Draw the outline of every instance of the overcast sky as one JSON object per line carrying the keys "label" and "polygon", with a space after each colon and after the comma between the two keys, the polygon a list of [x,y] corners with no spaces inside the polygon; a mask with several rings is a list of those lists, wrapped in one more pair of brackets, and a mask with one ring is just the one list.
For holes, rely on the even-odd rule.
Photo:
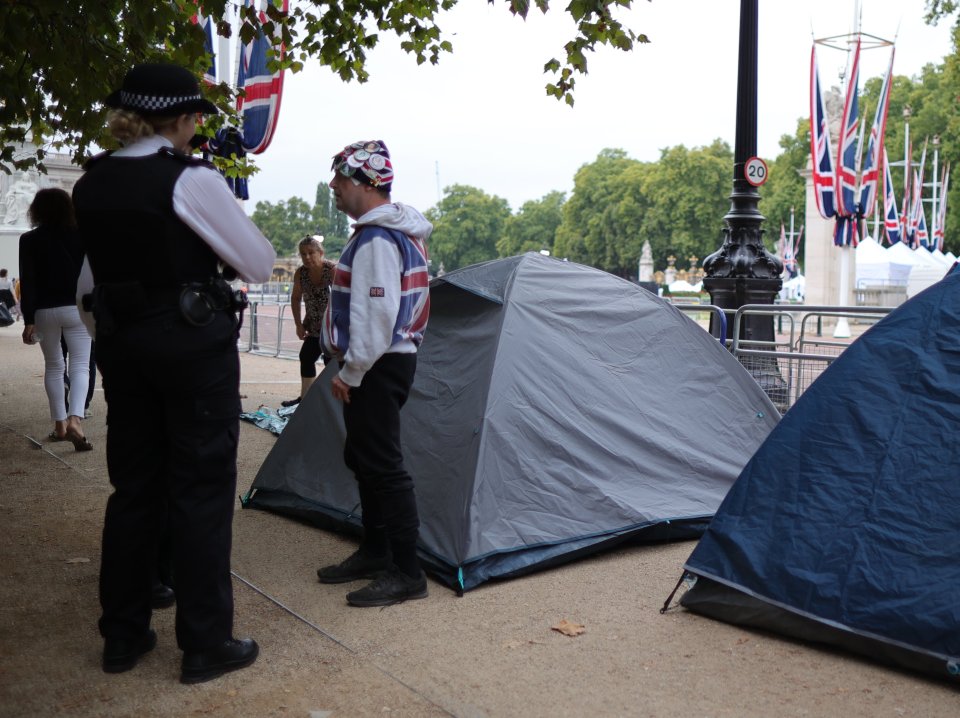
{"label": "overcast sky", "polygon": [[[605,47],[589,58],[589,75],[577,78],[574,109],[545,95],[543,64],[554,57],[562,59],[562,45],[574,35],[562,1],[545,16],[533,9],[526,22],[510,15],[502,1],[461,0],[456,8],[440,17],[440,25],[454,44],[454,53],[442,55],[438,66],[418,65],[388,36],[368,56],[369,82],[344,84],[327,69],[311,62],[301,74],[287,73],[278,127],[271,146],[255,160],[262,171],[250,180],[250,213],[258,201],[278,202],[296,195],[312,202],[318,181],[330,181],[330,157],[346,144],[361,139],[384,139],[391,151],[396,175],[393,198],[424,210],[437,203],[442,187],[465,183],[506,199],[513,210],[556,189],[570,194],[576,170],[606,148],[619,148],[641,161],[655,161],[663,148],[678,145],[700,147],[719,137],[734,145],[739,3],[733,0],[634,0],[634,7],[618,16],[633,31],[646,33],[652,42],[625,53]],[[808,114],[810,40],[850,33],[854,17],[854,0],[760,0],[758,153],[770,161],[779,153],[779,136],[794,133],[797,119]],[[932,28],[922,22],[924,0],[862,0],[862,32],[897,41],[895,73],[915,76],[926,63],[938,63],[951,51],[949,21]],[[847,57],[841,50],[820,49],[819,54],[823,84],[836,84]],[[872,49],[861,56],[861,81],[884,73],[890,49]]]}

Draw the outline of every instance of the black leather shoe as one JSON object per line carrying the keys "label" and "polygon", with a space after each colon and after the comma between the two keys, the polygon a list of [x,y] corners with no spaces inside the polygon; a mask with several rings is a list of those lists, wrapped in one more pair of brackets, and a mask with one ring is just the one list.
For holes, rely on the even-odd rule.
{"label": "black leather shoe", "polygon": [[176,601],[174,589],[162,583],[158,582],[153,585],[151,593],[151,605],[153,609],[163,609],[173,606]]}
{"label": "black leather shoe", "polygon": [[218,677],[227,672],[244,668],[250,665],[256,660],[259,650],[258,644],[252,639],[231,639],[214,648],[204,651],[184,654],[182,664],[181,683],[190,684],[204,682]]}
{"label": "black leather shoe", "polygon": [[136,664],[140,656],[150,651],[155,647],[157,640],[156,634],[151,628],[139,639],[132,640],[120,639],[105,639],[102,663],[103,671],[109,673],[119,673],[131,670]]}

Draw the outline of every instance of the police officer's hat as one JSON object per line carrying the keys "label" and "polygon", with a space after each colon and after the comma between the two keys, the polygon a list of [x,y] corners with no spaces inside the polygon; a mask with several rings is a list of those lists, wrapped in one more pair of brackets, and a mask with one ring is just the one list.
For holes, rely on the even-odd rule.
{"label": "police officer's hat", "polygon": [[126,73],[121,89],[114,92],[106,98],[106,105],[112,108],[132,111],[142,115],[163,116],[172,116],[197,112],[208,114],[216,114],[218,110],[215,105],[202,96],[197,78],[188,69],[172,64],[149,63],[136,66]]}

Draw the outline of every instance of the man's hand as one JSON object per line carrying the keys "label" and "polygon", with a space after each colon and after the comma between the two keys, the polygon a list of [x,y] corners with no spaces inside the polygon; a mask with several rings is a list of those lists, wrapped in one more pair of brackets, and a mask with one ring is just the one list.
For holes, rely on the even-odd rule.
{"label": "man's hand", "polygon": [[334,398],[345,403],[350,403],[350,391],[351,387],[344,382],[337,375],[332,381],[332,394]]}
{"label": "man's hand", "polygon": [[302,325],[298,324],[296,327],[296,333],[299,339],[303,340],[309,335]]}

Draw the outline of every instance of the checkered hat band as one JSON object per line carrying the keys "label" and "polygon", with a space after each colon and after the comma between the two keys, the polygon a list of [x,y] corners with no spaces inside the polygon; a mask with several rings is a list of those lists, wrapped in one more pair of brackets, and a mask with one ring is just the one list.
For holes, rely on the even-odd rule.
{"label": "checkered hat band", "polygon": [[120,95],[122,104],[126,106],[144,110],[161,110],[169,107],[178,105],[184,102],[198,100],[202,99],[202,95],[198,93],[193,95],[172,97],[161,97],[149,95],[144,95],[125,91],[121,91]]}

